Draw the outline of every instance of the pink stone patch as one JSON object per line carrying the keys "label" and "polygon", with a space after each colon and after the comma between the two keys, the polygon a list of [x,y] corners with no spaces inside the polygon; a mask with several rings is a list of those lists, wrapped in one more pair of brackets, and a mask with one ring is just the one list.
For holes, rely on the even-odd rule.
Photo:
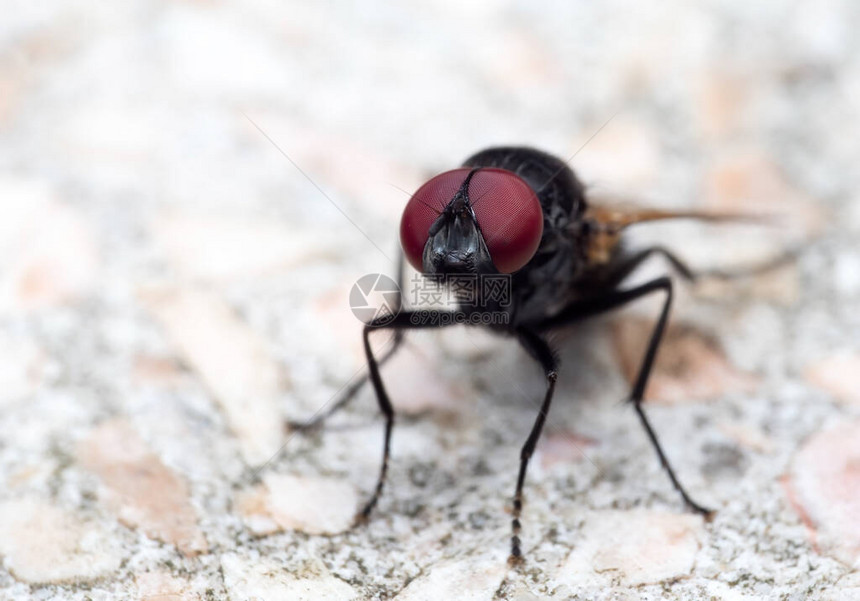
{"label": "pink stone patch", "polygon": [[581,461],[587,458],[588,449],[598,444],[595,439],[584,436],[565,430],[549,431],[539,440],[536,453],[542,467],[547,468],[557,464],[566,464]]}
{"label": "pink stone patch", "polygon": [[423,575],[409,583],[406,588],[395,597],[395,601],[415,601],[453,599],[460,601],[478,601],[494,598],[494,594],[499,588],[507,570],[507,565],[500,553],[494,552],[480,559],[470,558],[454,561],[444,561],[428,567]]}
{"label": "pink stone patch", "polygon": [[[340,285],[316,295],[313,302],[313,319],[319,324],[320,336],[329,338],[334,346],[342,351],[356,366],[365,364],[365,358],[362,340],[362,333],[364,325],[351,311],[349,305],[349,297],[353,282],[349,282],[348,285]],[[382,346],[376,342],[386,341],[391,338],[391,333],[379,333],[370,337],[375,349]]]}
{"label": "pink stone patch", "polygon": [[[733,367],[714,341],[701,332],[689,326],[670,325],[664,335],[645,394],[646,401],[670,404],[716,399],[728,393],[749,391],[755,388],[756,378]],[[638,372],[650,336],[654,326],[654,321],[642,318],[622,318],[614,323],[613,336],[615,350],[626,378],[632,383]]]}
{"label": "pink stone patch", "polygon": [[47,362],[47,358],[45,354],[32,340],[22,337],[0,334],[0,408],[6,403],[23,398],[35,391],[39,384]]}
{"label": "pink stone patch", "polygon": [[94,233],[85,220],[77,211],[56,201],[50,189],[34,182],[0,179],[0,198],[4,199],[2,220],[0,218],[0,312],[36,310],[76,300],[90,293],[97,282],[100,259]]}
{"label": "pink stone patch", "polygon": [[[598,135],[588,142],[587,151],[576,155],[576,171],[587,183],[602,186],[611,186],[616,189],[641,190],[653,186],[663,160],[660,151],[660,134],[646,121],[632,117],[622,112],[604,127]],[[584,140],[574,141],[577,147],[583,144]],[[600,127],[599,122],[594,128]]]}
{"label": "pink stone patch", "polygon": [[[747,298],[755,298],[785,306],[794,306],[800,297],[801,283],[798,268],[792,261],[748,276],[731,279],[705,278],[696,283],[694,290],[696,297],[733,300]],[[767,258],[759,259],[748,258],[741,261],[736,261],[726,269],[742,272],[746,270],[765,265],[777,257],[773,251]]]}
{"label": "pink stone patch", "polygon": [[418,414],[428,411],[439,411],[454,412],[462,408],[465,401],[466,393],[462,386],[446,378],[445,359],[439,359],[437,354],[420,343],[412,344],[407,341],[383,369],[383,377],[392,403],[397,413]]}
{"label": "pink stone patch", "polygon": [[278,450],[282,439],[282,419],[277,408],[276,399],[287,382],[282,367],[275,362],[264,340],[232,311],[229,306],[213,293],[200,290],[170,288],[146,291],[142,295],[146,305],[163,326],[167,335],[176,345],[178,354],[187,362],[211,392],[225,413],[231,429],[238,438],[243,455],[248,463],[257,464],[265,462]]}
{"label": "pink stone patch", "polygon": [[749,106],[749,96],[751,92],[750,78],[738,70],[723,65],[714,67],[700,70],[696,87],[697,101],[692,103],[690,108],[694,111],[699,130],[712,142],[731,138],[738,133],[745,111]]}
{"label": "pink stone patch", "polygon": [[0,552],[5,558],[5,566],[15,578],[33,584],[48,584],[89,581],[106,576],[119,568],[123,555],[107,528],[87,520],[78,513],[62,509],[45,501],[33,497],[3,502],[0,506]]}
{"label": "pink stone patch", "polygon": [[860,354],[844,351],[826,357],[807,366],[804,373],[807,380],[814,385],[832,394],[837,400],[847,403],[860,404]]}
{"label": "pink stone patch", "polygon": [[702,534],[702,518],[693,515],[638,510],[634,511],[602,511],[590,513],[586,518],[581,540],[564,563],[557,577],[563,582],[575,585],[595,585],[607,579],[618,579],[627,584],[635,585],[656,583],[689,575],[693,569]]}
{"label": "pink stone patch", "polygon": [[263,485],[241,494],[237,502],[239,512],[245,520],[247,525],[255,534],[264,535],[283,530],[296,530],[312,534],[336,534],[350,529],[359,506],[359,500],[355,488],[347,482],[331,478],[294,476],[285,474],[266,474]]}
{"label": "pink stone patch", "polygon": [[814,434],[803,446],[794,458],[790,478],[790,492],[793,497],[795,509],[810,522],[815,542],[826,552],[849,564],[856,564],[860,559],[860,468],[860,422],[841,423]]}
{"label": "pink stone patch", "polygon": [[[782,174],[774,161],[764,152],[754,147],[732,153],[730,157],[714,165],[707,177],[705,194],[708,207],[715,210],[750,213],[752,209],[762,214],[776,216],[774,232],[783,235],[788,231],[793,237],[808,238],[820,232],[826,222],[826,215],[821,205],[790,184]],[[761,239],[770,238],[764,231]],[[731,246],[726,249],[734,252]]]}
{"label": "pink stone patch", "polygon": [[754,427],[732,422],[723,421],[717,424],[720,431],[743,447],[761,453],[771,453],[775,450],[776,444],[771,436],[767,434],[760,428]]}
{"label": "pink stone patch", "polygon": [[135,582],[137,586],[140,601],[198,601],[199,596],[189,591],[189,583],[174,577],[167,572],[161,571],[142,572],[135,576]]}
{"label": "pink stone patch", "polygon": [[132,376],[135,384],[145,386],[171,387],[180,383],[187,374],[176,360],[169,358],[146,355],[137,355],[132,365]]}
{"label": "pink stone patch", "polygon": [[81,463],[99,476],[104,486],[103,499],[122,522],[130,527],[140,529],[152,538],[175,545],[185,555],[194,555],[207,550],[207,543],[197,524],[197,516],[191,503],[187,484],[160,461],[128,423],[123,420],[113,420],[100,425],[80,447],[79,456]]}

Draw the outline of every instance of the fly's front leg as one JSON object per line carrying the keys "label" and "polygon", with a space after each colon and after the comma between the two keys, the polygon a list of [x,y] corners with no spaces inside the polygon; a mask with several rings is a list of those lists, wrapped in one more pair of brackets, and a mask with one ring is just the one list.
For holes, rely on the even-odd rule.
{"label": "fly's front leg", "polygon": [[513,510],[510,564],[522,562],[521,538],[520,540],[521,524],[520,520],[523,504],[522,492],[528,464],[538,441],[549,411],[557,378],[557,358],[545,340],[537,334],[529,330],[521,329],[518,333],[519,339],[524,348],[540,363],[545,372],[547,383],[547,388],[543,402],[528,438],[521,451],[519,472],[513,502]]}
{"label": "fly's front leg", "polygon": [[[307,431],[313,430],[319,427],[328,419],[347,405],[362,389],[369,379],[369,375],[365,372],[352,384],[342,392],[337,400],[328,408],[320,412],[307,421],[300,422],[288,421],[287,426],[290,430]],[[396,330],[393,339],[392,344],[378,361],[380,367],[384,365],[399,349],[403,339],[403,334],[402,330]]]}
{"label": "fly's front leg", "polygon": [[665,293],[665,300],[655,327],[652,333],[642,362],[630,394],[630,399],[648,437],[672,483],[690,509],[708,517],[712,512],[691,499],[677,478],[642,407],[644,393],[667,321],[672,300],[672,281],[667,277],[660,277],[641,285],[628,289],[611,291],[601,296],[574,301],[557,315],[541,323],[538,329],[544,331],[558,327],[618,308],[649,294],[661,291]]}
{"label": "fly's front leg", "polygon": [[356,518],[358,522],[366,521],[376,505],[381,494],[387,474],[390,454],[390,442],[393,429],[395,414],[380,374],[378,361],[375,357],[369,341],[370,333],[377,330],[392,329],[399,333],[406,329],[414,329],[440,327],[466,322],[465,315],[459,312],[429,311],[410,311],[401,313],[392,318],[388,317],[376,320],[365,326],[363,333],[363,342],[369,370],[369,378],[374,388],[380,409],[386,419],[382,463],[374,493]]}
{"label": "fly's front leg", "polygon": [[[307,431],[315,429],[353,400],[368,381],[368,374],[364,373],[354,383],[344,390],[333,404],[325,410],[321,410],[309,420],[301,422],[289,421],[285,424],[289,430]],[[397,263],[397,287],[391,308],[393,313],[399,313],[402,308],[402,293],[404,286],[405,263],[404,252],[400,250]],[[392,345],[378,361],[380,366],[385,364],[399,349],[403,340],[403,330],[395,330]]]}

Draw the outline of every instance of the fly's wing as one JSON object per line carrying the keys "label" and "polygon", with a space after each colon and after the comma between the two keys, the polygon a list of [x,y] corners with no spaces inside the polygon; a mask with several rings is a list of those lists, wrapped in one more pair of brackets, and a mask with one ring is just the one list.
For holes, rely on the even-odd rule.
{"label": "fly's wing", "polygon": [[591,265],[609,262],[619,242],[624,229],[635,224],[647,222],[674,219],[689,219],[710,222],[735,222],[758,223],[769,221],[771,216],[752,214],[681,210],[677,211],[640,207],[622,204],[590,204],[584,216],[588,229],[587,257]]}

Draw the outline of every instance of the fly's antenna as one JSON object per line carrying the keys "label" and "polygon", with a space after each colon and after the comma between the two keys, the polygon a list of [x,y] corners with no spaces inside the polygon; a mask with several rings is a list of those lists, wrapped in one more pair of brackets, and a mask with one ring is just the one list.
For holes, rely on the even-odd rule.
{"label": "fly's antenna", "polygon": [[615,118],[621,109],[617,109],[580,147],[568,158],[564,161],[564,165],[551,176],[536,192],[538,195],[557,177],[567,168],[572,160]]}
{"label": "fly's antenna", "polygon": [[[441,211],[433,207],[422,200],[418,198],[418,202],[435,213],[437,216],[441,215]],[[408,192],[402,188],[394,184],[389,183],[388,185],[402,192],[411,198],[413,198],[414,195]]]}

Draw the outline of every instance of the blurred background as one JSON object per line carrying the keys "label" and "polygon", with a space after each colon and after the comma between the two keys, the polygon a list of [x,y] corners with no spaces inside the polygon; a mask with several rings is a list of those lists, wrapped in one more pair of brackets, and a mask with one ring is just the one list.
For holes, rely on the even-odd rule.
{"label": "blurred background", "polygon": [[[860,127],[860,6],[852,2],[472,2],[262,2],[11,3],[0,23],[0,594],[11,599],[489,598],[774,598],[791,594],[839,600],[858,595],[860,460],[860,248]],[[631,412],[621,404],[657,305],[644,306],[558,336],[565,369],[547,432],[529,474],[523,533],[529,574],[505,571],[510,503],[518,456],[543,390],[542,378],[514,343],[465,329],[411,336],[405,352],[385,373],[400,413],[388,488],[369,527],[350,530],[352,514],[373,488],[383,432],[373,396],[367,391],[323,433],[296,435],[283,420],[309,418],[363,370],[359,323],[348,308],[349,289],[365,273],[395,274],[399,218],[410,193],[434,173],[455,167],[476,151],[497,144],[528,144],[567,159],[591,192],[660,207],[759,212],[778,216],[770,226],[653,225],[634,232],[634,243],[662,242],[702,269],[757,265],[798,248],[796,260],[754,278],[679,287],[674,323],[649,391],[653,418],[682,480],[697,499],[719,511],[711,525],[685,514]],[[668,266],[655,259],[636,278],[664,273]]]}

